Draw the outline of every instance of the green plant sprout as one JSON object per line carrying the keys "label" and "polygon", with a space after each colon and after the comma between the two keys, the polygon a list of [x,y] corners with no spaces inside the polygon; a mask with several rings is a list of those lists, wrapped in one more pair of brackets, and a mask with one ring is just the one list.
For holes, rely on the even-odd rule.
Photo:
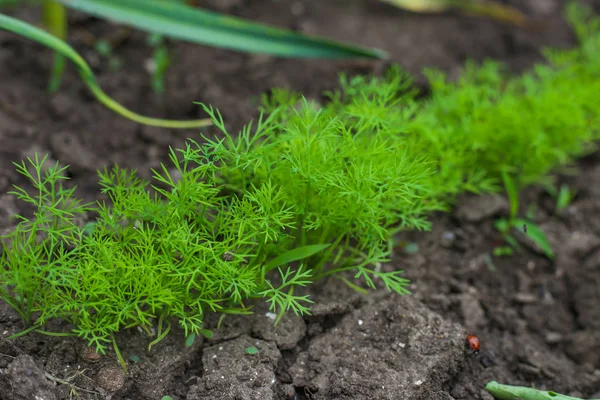
{"label": "green plant sprout", "polygon": [[572,203],[576,195],[576,192],[571,190],[567,185],[561,185],[556,200],[556,208],[559,212],[565,209]]}
{"label": "green plant sprout", "polygon": [[560,212],[566,209],[570,205],[571,205],[576,196],[577,193],[566,185],[562,184],[558,189],[553,185],[546,185],[546,190],[550,196],[552,196],[555,200],[555,207],[556,211]]}
{"label": "green plant sprout", "polygon": [[108,59],[109,67],[110,72],[114,72],[120,69],[122,65],[122,62],[120,58],[114,54],[112,46],[109,40],[101,39],[96,41],[95,46],[95,51],[101,56]]}
{"label": "green plant sprout", "polygon": [[245,353],[249,355],[254,355],[258,353],[259,351],[259,349],[255,347],[248,347],[245,349]]}
{"label": "green plant sprout", "polygon": [[519,190],[515,181],[507,172],[503,172],[502,176],[506,190],[508,195],[510,210],[508,219],[504,218],[498,219],[495,223],[495,227],[502,235],[504,239],[511,247],[498,247],[494,249],[494,255],[499,256],[506,256],[512,254],[512,249],[521,249],[517,239],[511,233],[511,229],[522,229],[531,239],[544,253],[549,258],[554,258],[554,253],[544,232],[535,224],[529,220],[516,217],[519,209]]}
{"label": "green plant sprout", "polygon": [[[580,398],[563,395],[552,391],[544,391],[526,387],[506,385],[494,381],[490,381],[486,386],[485,389],[497,399],[500,400],[585,400]],[[600,400],[600,399],[589,399],[592,400]]]}
{"label": "green plant sprout", "polygon": [[148,38],[148,43],[153,49],[152,57],[151,78],[151,83],[154,93],[160,96],[165,93],[165,75],[171,62],[171,59],[163,36],[156,34],[151,34]]}

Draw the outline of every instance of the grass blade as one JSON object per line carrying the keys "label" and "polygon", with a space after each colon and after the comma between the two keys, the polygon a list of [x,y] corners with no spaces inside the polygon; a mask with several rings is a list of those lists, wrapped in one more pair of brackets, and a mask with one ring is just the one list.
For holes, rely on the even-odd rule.
{"label": "grass blade", "polygon": [[290,263],[296,261],[309,257],[325,249],[331,245],[329,244],[319,244],[317,245],[312,245],[302,246],[288,251],[279,255],[268,262],[264,265],[265,274],[275,268],[279,266],[285,265]]}
{"label": "grass blade", "polygon": [[545,234],[537,225],[525,220],[519,219],[515,219],[512,226],[518,229],[525,225],[527,226],[527,235],[543,252],[550,259],[554,258],[554,252]]}
{"label": "grass blade", "polygon": [[372,58],[383,58],[386,54],[379,50],[364,48],[330,40],[306,36],[282,29],[267,26],[242,19],[199,9],[175,2],[155,0],[58,0],[68,7],[120,23],[173,38],[218,47],[240,51],[269,54],[288,57],[337,58],[363,57]]}
{"label": "grass blade", "polygon": [[206,126],[212,124],[209,119],[183,121],[178,121],[146,117],[133,112],[126,108],[102,91],[98,84],[90,67],[80,55],[69,45],[51,34],[33,26],[27,23],[0,13],[0,28],[22,36],[37,42],[61,54],[71,60],[75,65],[83,81],[98,100],[107,107],[113,111],[129,119],[142,124],[168,128],[190,128]]}

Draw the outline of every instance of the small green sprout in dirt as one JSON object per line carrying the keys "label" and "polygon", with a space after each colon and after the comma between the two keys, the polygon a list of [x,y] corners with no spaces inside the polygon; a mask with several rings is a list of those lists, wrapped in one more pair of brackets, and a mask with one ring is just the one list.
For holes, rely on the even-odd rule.
{"label": "small green sprout in dirt", "polygon": [[571,190],[567,185],[562,185],[559,190],[558,195],[556,199],[556,210],[561,211],[568,207],[572,202],[576,195],[576,192]]}
{"label": "small green sprout in dirt", "polygon": [[577,194],[574,190],[570,189],[568,185],[563,184],[558,189],[553,185],[547,185],[546,190],[550,196],[552,196],[555,200],[555,207],[556,211],[560,212],[565,210],[569,205],[571,205]]}
{"label": "small green sprout in dirt", "polygon": [[107,59],[109,64],[109,69],[112,73],[120,69],[122,65],[122,62],[120,58],[114,54],[112,45],[107,39],[101,39],[96,41],[95,45],[95,49],[96,53],[103,57]]}
{"label": "small green sprout in dirt", "polygon": [[[544,391],[526,387],[506,385],[494,381],[490,381],[484,388],[498,400],[585,400],[580,398],[563,395],[552,391]],[[600,399],[589,399],[592,400],[600,400]]]}
{"label": "small green sprout in dirt", "polygon": [[259,349],[255,347],[248,347],[245,349],[245,353],[249,355],[254,355],[258,353],[259,351]]}
{"label": "small green sprout in dirt", "polygon": [[533,242],[537,246],[541,249],[548,258],[554,258],[554,253],[544,232],[535,224],[529,220],[518,218],[517,216],[519,208],[519,189],[515,181],[507,172],[503,172],[502,176],[509,200],[510,210],[508,218],[500,218],[495,223],[495,227],[502,235],[504,239],[511,247],[500,246],[494,249],[494,255],[499,256],[512,255],[512,249],[519,250],[520,246],[517,240],[511,232],[514,229],[522,230]]}
{"label": "small green sprout in dirt", "polygon": [[150,68],[151,76],[151,85],[155,93],[159,96],[163,95],[165,91],[165,75],[171,62],[171,58],[167,47],[165,38],[161,35],[157,34],[151,34],[148,38],[148,43],[153,49]]}

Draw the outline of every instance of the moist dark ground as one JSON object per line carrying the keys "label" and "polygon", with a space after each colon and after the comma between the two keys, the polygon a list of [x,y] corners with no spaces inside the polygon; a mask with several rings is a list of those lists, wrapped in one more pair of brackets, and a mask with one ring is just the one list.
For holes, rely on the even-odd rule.
{"label": "moist dark ground", "polygon": [[[559,178],[578,194],[567,210],[556,212],[553,199],[539,187],[523,192],[522,213],[531,205],[535,220],[547,233],[558,256],[552,262],[543,257],[523,239],[525,252],[509,257],[489,257],[491,250],[501,242],[493,227],[494,219],[508,212],[505,199],[497,197],[463,197],[450,215],[434,215],[432,232],[403,234],[398,240],[418,244],[418,252],[408,254],[399,246],[391,264],[382,268],[405,269],[414,295],[403,297],[379,291],[364,297],[335,280],[317,284],[312,291],[316,304],[310,317],[287,316],[276,329],[260,307],[253,317],[228,317],[213,339],[184,347],[182,333],[176,330],[148,353],[148,337],[132,329],[116,338],[129,366],[129,376],[124,377],[113,353],[99,358],[88,352],[80,340],[31,334],[12,341],[3,338],[24,328],[14,311],[0,302],[0,399],[148,399],[169,395],[176,399],[491,399],[482,387],[490,380],[549,389],[584,398],[600,396],[600,157],[596,154],[578,162],[579,175]],[[234,131],[255,115],[258,96],[275,86],[302,91],[309,98],[319,99],[322,91],[337,87],[338,72],[379,74],[395,61],[417,76],[418,83],[427,89],[419,73],[425,67],[438,67],[456,77],[466,59],[500,58],[516,73],[541,60],[540,49],[546,46],[565,48],[576,43],[562,16],[562,0],[511,1],[536,22],[536,29],[525,30],[479,17],[455,14],[415,15],[372,1],[323,0],[305,1],[210,1],[213,9],[298,30],[385,49],[392,55],[392,61],[359,61],[287,60],[268,56],[243,54],[188,44],[170,44],[175,59],[166,79],[167,91],[162,100],[153,95],[145,65],[151,53],[142,33],[128,33],[113,25],[79,14],[70,16],[70,41],[97,70],[101,87],[125,105],[144,114],[181,119],[204,116],[193,100],[211,104],[221,109],[228,126]],[[9,227],[8,217],[24,210],[6,194],[12,184],[25,184],[10,164],[36,152],[49,153],[52,158],[70,166],[69,173],[81,196],[91,201],[99,196],[94,171],[115,162],[124,167],[137,168],[143,175],[166,158],[167,146],[180,146],[187,137],[197,137],[198,131],[173,131],[139,126],[112,114],[90,96],[71,67],[58,94],[50,96],[45,92],[50,58],[48,51],[5,32],[0,33],[0,228]],[[122,68],[111,72],[108,60],[93,52],[94,38],[107,38],[115,44],[114,56],[122,60]],[[466,349],[466,333],[478,334],[483,344],[479,356]],[[32,22],[38,18],[36,9],[18,9],[15,14]],[[254,345],[260,351],[248,356],[243,349]]]}

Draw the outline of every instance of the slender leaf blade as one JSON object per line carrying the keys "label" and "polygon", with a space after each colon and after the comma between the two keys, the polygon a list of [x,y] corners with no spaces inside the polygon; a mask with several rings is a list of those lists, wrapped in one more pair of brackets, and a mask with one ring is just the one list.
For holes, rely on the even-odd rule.
{"label": "slender leaf blade", "polygon": [[520,219],[516,219],[513,223],[514,227],[518,228],[524,225],[527,225],[527,235],[544,253],[550,259],[554,258],[554,252],[548,240],[546,235],[537,225],[525,220]]}
{"label": "slender leaf blade", "polygon": [[302,246],[288,251],[279,255],[271,260],[266,264],[264,268],[266,273],[273,269],[279,266],[283,265],[309,257],[325,249],[331,245],[329,244],[319,244],[317,245],[312,245]]}
{"label": "slender leaf blade", "polygon": [[14,33],[39,43],[55,51],[68,58],[76,67],[82,79],[97,100],[116,113],[136,122],[147,125],[177,129],[201,127],[211,125],[210,119],[180,121],[146,117],[133,112],[126,108],[106,94],[100,87],[97,82],[92,70],[86,62],[72,47],[62,40],[47,32],[23,21],[16,19],[0,13],[0,28]]}
{"label": "slender leaf blade", "polygon": [[385,53],[380,50],[364,48],[330,40],[308,36],[226,15],[199,9],[181,3],[156,0],[58,0],[68,7],[146,31],[154,32],[177,39],[239,51],[268,54],[287,57],[328,58],[348,58],[352,57],[385,58]]}

